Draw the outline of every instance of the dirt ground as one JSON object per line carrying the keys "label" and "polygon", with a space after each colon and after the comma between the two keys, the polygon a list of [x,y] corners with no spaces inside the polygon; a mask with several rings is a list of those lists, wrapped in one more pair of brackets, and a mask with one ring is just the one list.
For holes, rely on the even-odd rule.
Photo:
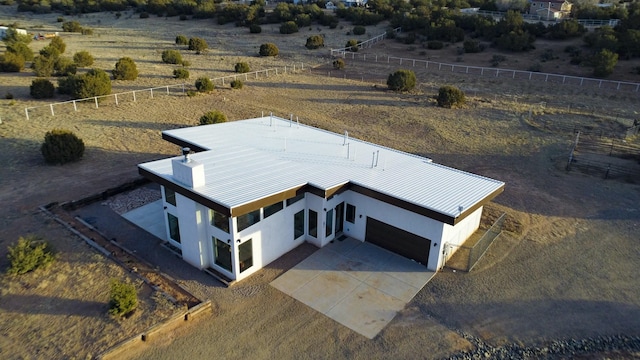
{"label": "dirt ground", "polygon": [[[471,346],[458,332],[470,333],[493,345],[510,343],[533,344],[552,339],[617,334],[640,335],[640,246],[640,186],[636,183],[609,180],[564,170],[573,134],[536,127],[522,115],[531,112],[536,119],[569,124],[580,121],[611,130],[629,125],[640,109],[640,94],[470,77],[454,74],[418,72],[420,90],[407,94],[391,93],[378,84],[324,76],[323,64],[329,61],[327,49],[310,51],[303,48],[306,37],[317,32],[316,28],[285,37],[267,25],[259,36],[249,36],[247,29],[214,25],[209,21],[183,21],[161,18],[140,19],[131,13],[118,18],[109,13],[70,18],[95,29],[95,35],[62,34],[69,55],[84,49],[96,56],[96,66],[111,70],[119,56],[133,57],[142,75],[134,82],[114,82],[114,92],[180,83],[170,77],[173,66],[160,63],[161,50],[173,47],[176,34],[204,37],[212,49],[200,56],[182,52],[191,63],[191,77],[229,75],[236,61],[247,61],[254,70],[297,63],[318,64],[320,70],[248,81],[240,92],[222,86],[210,94],[192,97],[175,94],[124,102],[118,106],[84,107],[79,111],[35,112],[27,122],[23,108],[48,104],[28,98],[31,73],[0,74],[0,96],[10,91],[16,99],[0,99],[0,201],[0,268],[6,268],[6,246],[22,235],[36,233],[46,236],[62,253],[49,274],[35,273],[16,280],[3,275],[0,308],[0,358],[80,358],[91,356],[155,321],[150,312],[164,307],[150,293],[138,318],[116,323],[103,314],[108,278],[125,276],[121,270],[36,212],[38,205],[81,198],[137,177],[136,164],[180,153],[177,147],[161,140],[160,130],[193,125],[204,112],[218,108],[232,120],[258,116],[263,111],[286,117],[293,113],[302,122],[414,153],[429,156],[437,162],[505,181],[506,188],[491,207],[509,213],[521,230],[501,235],[471,274],[441,271],[375,340],[367,340],[269,287],[268,282],[292,264],[277,263],[233,288],[209,287],[192,278],[177,279],[187,288],[213,301],[216,314],[180,329],[130,355],[134,358],[285,358],[441,358]],[[88,146],[83,161],[63,166],[46,166],[38,150],[46,131],[59,127],[72,129]],[[0,6],[0,23],[16,22],[29,29],[60,30],[55,15],[16,14],[15,7]],[[448,83],[462,85],[470,96],[465,108],[452,110],[434,107],[433,89]],[[341,29],[322,28],[328,47],[341,47],[347,40],[348,23]],[[397,50],[395,42],[386,41],[368,51],[408,57],[419,50]],[[259,43],[274,41],[281,50],[279,58],[256,58]],[[383,75],[393,69],[383,64],[347,64],[358,72]],[[365,37],[383,32],[382,26],[368,28]],[[33,50],[45,46],[46,42],[32,42]],[[464,64],[472,64],[473,57],[464,55]],[[631,80],[625,72],[613,76]]]}

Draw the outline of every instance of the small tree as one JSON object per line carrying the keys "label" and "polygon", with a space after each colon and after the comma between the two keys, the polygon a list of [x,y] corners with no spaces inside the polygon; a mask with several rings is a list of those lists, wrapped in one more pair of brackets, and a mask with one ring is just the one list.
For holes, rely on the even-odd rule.
{"label": "small tree", "polygon": [[83,141],[72,132],[68,130],[56,129],[46,132],[44,142],[41,147],[41,152],[45,160],[49,164],[57,164],[62,165],[70,162],[74,162],[80,160],[84,154],[85,146]]}
{"label": "small tree", "polygon": [[178,45],[188,45],[189,42],[186,36],[180,34],[176,36],[175,43]]}
{"label": "small tree", "polygon": [[[64,87],[68,89],[70,94],[76,99],[88,98],[98,96],[107,95],[111,93],[111,81],[108,74],[104,70],[98,69],[91,69],[85,74],[66,78]],[[59,84],[59,89],[63,88],[63,84]]]}
{"label": "small tree", "polygon": [[68,21],[62,23],[62,28],[64,32],[82,32],[82,27],[78,21]]}
{"label": "small tree", "polygon": [[30,87],[30,93],[32,97],[36,99],[51,98],[54,96],[55,90],[53,83],[47,79],[34,79]]}
{"label": "small tree", "polygon": [[594,67],[593,72],[594,76],[601,77],[606,77],[612,73],[617,63],[618,59],[618,54],[606,49],[602,49],[591,58],[591,65]]}
{"label": "small tree", "polygon": [[35,57],[33,63],[31,65],[37,77],[49,77],[53,75],[56,60],[57,59],[41,55],[40,55]]}
{"label": "small tree", "polygon": [[484,47],[479,41],[475,40],[465,40],[463,44],[463,48],[465,53],[478,53],[484,50]]}
{"label": "small tree", "polygon": [[337,70],[341,70],[345,68],[345,62],[343,58],[339,58],[333,61],[333,68]]}
{"label": "small tree", "polygon": [[117,279],[112,279],[110,286],[109,314],[113,316],[122,317],[131,313],[137,308],[138,302],[136,287],[131,283],[118,281]]}
{"label": "small tree", "polygon": [[124,58],[119,59],[115,65],[116,66],[112,72],[115,80],[134,80],[138,77],[138,72],[137,67],[135,63],[132,58],[126,57],[122,57]]}
{"label": "small tree", "polygon": [[24,67],[25,63],[25,59],[21,56],[7,51],[4,55],[0,55],[0,71],[5,72],[20,72]]}
{"label": "small tree", "polygon": [[251,24],[249,28],[250,32],[250,33],[255,34],[261,33],[262,29],[261,29],[260,25],[256,24]]}
{"label": "small tree", "polygon": [[191,50],[196,52],[196,54],[200,54],[205,50],[209,47],[208,46],[207,42],[203,39],[198,37],[193,37],[195,38],[190,38],[188,44],[188,50]]}
{"label": "small tree", "polygon": [[55,76],[65,76],[72,75],[76,74],[77,70],[77,66],[70,58],[64,57],[60,57],[56,59],[54,64]]}
{"label": "small tree", "polygon": [[201,77],[196,80],[195,85],[196,89],[200,92],[209,92],[213,90],[214,89],[214,85],[213,83],[209,78],[205,77]]}
{"label": "small tree", "polygon": [[349,50],[353,52],[357,52],[358,50],[358,41],[355,39],[349,39],[344,47],[349,48]]}
{"label": "small tree", "polygon": [[89,52],[85,51],[79,51],[74,54],[73,59],[75,63],[78,67],[86,67],[90,66],[94,63],[94,59],[92,55]]}
{"label": "small tree", "polygon": [[298,26],[295,21],[288,21],[280,25],[279,30],[281,34],[290,34],[295,33],[299,31]]}
{"label": "small tree", "polygon": [[457,106],[462,105],[466,102],[464,92],[458,88],[454,86],[447,85],[440,87],[437,99],[438,106],[447,108],[451,108]]}
{"label": "small tree", "polygon": [[175,69],[173,72],[173,76],[178,79],[188,79],[190,75],[189,71],[187,69],[179,68],[180,69]]}
{"label": "small tree", "polygon": [[206,113],[202,116],[200,117],[199,122],[200,125],[206,125],[213,124],[222,123],[227,121],[227,118],[225,114],[220,111],[216,110],[212,111],[210,111]]}
{"label": "small tree", "polygon": [[260,48],[259,52],[260,56],[277,56],[279,52],[278,48],[275,44],[271,43],[265,43],[260,46]]}
{"label": "small tree", "polygon": [[6,47],[7,53],[12,53],[16,54],[20,56],[25,60],[27,61],[31,61],[34,59],[34,55],[32,50],[28,47],[28,45],[22,42],[16,42],[12,43],[8,43]]}
{"label": "small tree", "polygon": [[230,82],[230,85],[232,89],[242,89],[243,87],[243,82],[241,80],[237,79]]}
{"label": "small tree", "polygon": [[247,62],[240,62],[235,64],[235,72],[238,73],[245,73],[250,72],[250,68]]}
{"label": "small tree", "polygon": [[387,84],[390,89],[396,91],[409,91],[415,88],[417,82],[415,73],[410,70],[398,70],[388,76]]}
{"label": "small tree", "polygon": [[162,60],[164,63],[171,64],[181,64],[183,60],[182,59],[181,53],[177,50],[164,50],[162,53]]}
{"label": "small tree", "polygon": [[308,49],[317,49],[321,47],[324,47],[324,37],[320,35],[313,35],[308,38],[307,39],[305,47]]}
{"label": "small tree", "polygon": [[362,35],[366,33],[366,29],[364,26],[358,25],[353,28],[352,33],[355,35]]}
{"label": "small tree", "polygon": [[63,54],[64,53],[66,49],[66,45],[61,37],[57,36],[52,38],[49,45],[48,46],[52,47],[58,50],[59,54]]}
{"label": "small tree", "polygon": [[7,256],[10,262],[10,266],[7,273],[11,274],[20,275],[40,268],[44,268],[51,264],[55,258],[53,251],[47,242],[36,236],[31,235],[26,237],[20,237],[14,245],[8,247],[8,252]]}

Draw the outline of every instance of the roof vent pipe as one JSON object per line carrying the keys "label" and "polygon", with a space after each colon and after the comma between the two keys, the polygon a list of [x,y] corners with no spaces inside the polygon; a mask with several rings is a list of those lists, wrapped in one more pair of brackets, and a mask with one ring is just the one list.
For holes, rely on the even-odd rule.
{"label": "roof vent pipe", "polygon": [[343,145],[346,145],[348,140],[348,131],[345,130],[344,135]]}
{"label": "roof vent pipe", "polygon": [[299,117],[296,117],[297,125],[298,129],[299,128],[300,122],[299,121]]}
{"label": "roof vent pipe", "polygon": [[185,147],[183,148],[182,149],[182,154],[184,157],[183,162],[186,163],[190,162],[190,158],[189,155],[191,150],[189,147]]}
{"label": "roof vent pipe", "polygon": [[375,163],[376,158],[376,154],[375,150],[372,154],[372,159],[371,168],[373,168]]}
{"label": "roof vent pipe", "polygon": [[271,111],[270,114],[270,126],[273,126],[273,115]]}
{"label": "roof vent pipe", "polygon": [[379,155],[379,150],[377,150],[376,154],[375,167],[379,166],[378,165]]}
{"label": "roof vent pipe", "polygon": [[294,114],[290,114],[290,127],[292,127],[293,115]]}

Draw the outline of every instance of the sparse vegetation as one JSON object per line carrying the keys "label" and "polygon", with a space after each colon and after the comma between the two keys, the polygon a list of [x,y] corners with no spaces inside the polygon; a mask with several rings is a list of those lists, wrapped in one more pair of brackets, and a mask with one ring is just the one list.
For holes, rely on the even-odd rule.
{"label": "sparse vegetation", "polygon": [[466,101],[464,92],[458,88],[454,86],[447,85],[439,88],[437,99],[438,106],[446,108],[450,108],[463,105]]}
{"label": "sparse vegetation", "polygon": [[305,47],[308,49],[317,49],[321,47],[324,47],[324,37],[320,35],[313,35],[309,37],[308,37],[306,41]]}
{"label": "sparse vegetation", "polygon": [[15,42],[7,44],[7,53],[13,53],[20,56],[26,61],[31,61],[35,58],[34,57],[33,51],[29,48],[27,44],[23,42]]}
{"label": "sparse vegetation", "polygon": [[433,40],[435,41],[429,41],[427,44],[427,48],[430,49],[435,50],[439,50],[443,48],[444,47],[444,43],[441,41]]}
{"label": "sparse vegetation", "polygon": [[262,29],[260,25],[256,24],[251,24],[249,28],[250,33],[255,34],[261,33],[262,31]]}
{"label": "sparse vegetation", "polygon": [[60,79],[58,85],[58,90],[60,94],[70,94],[73,98],[78,99],[107,95],[111,93],[111,81],[108,74],[104,71],[100,69],[90,69],[86,74],[68,76]]}
{"label": "sparse vegetation", "polygon": [[84,142],[72,132],[68,130],[58,129],[54,129],[45,134],[44,142],[41,146],[41,152],[45,160],[48,164],[61,165],[72,162],[75,162],[81,159],[84,153],[85,147]]}
{"label": "sparse vegetation", "polygon": [[355,26],[352,31],[353,35],[363,35],[366,33],[366,29],[364,26],[358,25],[359,26]]}
{"label": "sparse vegetation", "polygon": [[32,236],[20,237],[14,245],[8,247],[8,252],[7,256],[10,263],[7,273],[11,274],[18,275],[33,271],[39,268],[45,268],[51,264],[55,258],[53,251],[47,241],[36,236]]}
{"label": "sparse vegetation", "polygon": [[618,54],[606,49],[602,49],[592,57],[590,61],[591,65],[594,69],[592,74],[597,77],[605,77],[610,75],[613,71],[618,61]]}
{"label": "sparse vegetation", "polygon": [[181,35],[177,35],[175,40],[175,44],[180,45],[188,45],[189,42],[187,37],[183,35],[179,34]]}
{"label": "sparse vegetation", "polygon": [[64,32],[82,32],[83,28],[79,22],[77,21],[67,21],[62,23],[62,28]]}
{"label": "sparse vegetation", "polygon": [[181,54],[178,50],[174,50],[168,49],[169,50],[164,50],[162,53],[162,60],[164,63],[171,64],[181,64],[183,60]]}
{"label": "sparse vegetation", "polygon": [[55,60],[54,67],[54,72],[55,76],[63,76],[74,75],[77,71],[77,67],[73,60],[69,58],[65,57],[59,57]]}
{"label": "sparse vegetation", "polygon": [[358,50],[358,41],[355,39],[351,39],[349,40],[348,40],[345,46],[345,48],[349,48],[349,50],[353,52],[357,52]]}
{"label": "sparse vegetation", "polygon": [[402,92],[407,91],[413,90],[415,87],[417,82],[415,73],[413,71],[401,69],[396,71],[388,76],[387,83],[390,90]]}
{"label": "sparse vegetation", "polygon": [[137,67],[133,59],[127,57],[123,57],[116,62],[114,70],[112,72],[115,80],[135,80],[138,76],[138,72]]}
{"label": "sparse vegetation", "polygon": [[295,33],[299,31],[298,25],[293,21],[287,21],[280,26],[279,30],[281,34],[290,34]]}
{"label": "sparse vegetation", "polygon": [[55,86],[47,79],[34,79],[30,87],[30,94],[33,98],[38,99],[50,98],[54,97],[55,91]]}
{"label": "sparse vegetation", "polygon": [[238,79],[231,81],[230,86],[233,89],[242,89],[243,87],[243,82],[239,79]]}
{"label": "sparse vegetation", "polygon": [[195,52],[196,54],[200,54],[207,49],[208,49],[208,45],[207,42],[203,39],[198,37],[194,37],[189,39],[188,46],[188,50],[196,51]]}
{"label": "sparse vegetation", "polygon": [[78,67],[87,67],[93,65],[94,61],[93,57],[89,52],[85,51],[79,51],[74,54],[73,59],[75,63]]}
{"label": "sparse vegetation", "polygon": [[112,279],[110,286],[109,315],[119,317],[124,317],[136,310],[138,303],[138,297],[135,285],[128,282],[124,282],[114,279]]}
{"label": "sparse vegetation", "polygon": [[337,70],[341,70],[345,68],[345,62],[343,58],[339,58],[333,61],[333,68]]}
{"label": "sparse vegetation", "polygon": [[174,78],[181,79],[188,79],[190,75],[190,74],[188,70],[183,68],[178,68],[180,69],[175,69],[173,70],[173,74]]}
{"label": "sparse vegetation", "polygon": [[199,120],[199,124],[202,125],[206,125],[213,124],[222,123],[227,121],[227,118],[225,114],[220,111],[216,110],[212,111],[210,111],[201,116]]}
{"label": "sparse vegetation", "polygon": [[236,73],[246,73],[250,72],[250,67],[248,63],[244,62],[238,62],[240,63],[236,63],[234,68]]}
{"label": "sparse vegetation", "polygon": [[0,56],[0,71],[5,72],[20,72],[24,68],[25,64],[25,59],[21,56],[11,52],[7,52]]}
{"label": "sparse vegetation", "polygon": [[195,85],[196,88],[198,92],[209,92],[213,90],[214,89],[214,85],[212,81],[208,78],[206,77],[201,77],[196,80]]}
{"label": "sparse vegetation", "polygon": [[278,48],[275,44],[271,43],[265,43],[260,46],[260,48],[259,52],[260,56],[277,56],[279,52]]}

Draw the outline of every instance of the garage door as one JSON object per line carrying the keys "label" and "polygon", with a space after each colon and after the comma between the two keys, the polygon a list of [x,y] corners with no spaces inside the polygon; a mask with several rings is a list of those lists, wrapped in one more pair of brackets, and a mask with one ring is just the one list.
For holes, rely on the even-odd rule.
{"label": "garage door", "polygon": [[427,265],[431,243],[429,239],[421,237],[375,219],[367,217],[365,241],[369,242],[403,256],[414,260],[422,264]]}

